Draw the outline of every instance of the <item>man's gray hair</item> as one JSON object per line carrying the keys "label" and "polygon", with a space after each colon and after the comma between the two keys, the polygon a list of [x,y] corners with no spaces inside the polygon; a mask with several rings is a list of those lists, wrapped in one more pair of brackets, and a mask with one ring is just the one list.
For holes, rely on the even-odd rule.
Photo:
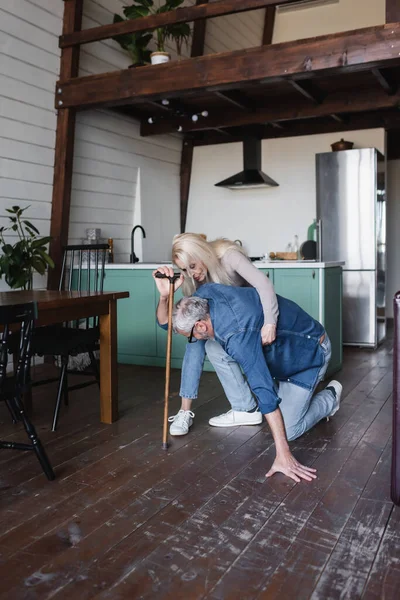
{"label": "man's gray hair", "polygon": [[178,330],[187,333],[189,333],[196,322],[202,320],[207,320],[209,317],[209,310],[208,301],[205,299],[197,297],[183,297],[174,307],[172,317],[173,330],[177,332]]}

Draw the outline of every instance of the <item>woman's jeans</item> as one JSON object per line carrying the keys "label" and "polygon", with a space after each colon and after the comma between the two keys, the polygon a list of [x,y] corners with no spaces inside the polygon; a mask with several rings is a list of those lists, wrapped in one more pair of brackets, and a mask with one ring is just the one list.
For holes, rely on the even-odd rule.
{"label": "woman's jeans", "polygon": [[182,367],[181,384],[180,396],[186,398],[193,399],[197,398],[200,379],[203,367],[204,358],[206,353],[215,370],[231,406],[234,411],[248,411],[253,409],[258,405],[255,400],[238,364],[225,352],[220,344],[214,340],[210,340],[204,341],[200,340],[187,347]]}
{"label": "woman's jeans", "polygon": [[[238,411],[248,411],[254,409],[257,404],[238,364],[225,352],[220,344],[214,340],[198,341],[187,348],[182,367],[180,396],[191,399],[197,398],[199,384],[206,352],[215,370],[233,410]],[[330,390],[324,390],[313,396],[316,386],[323,378],[326,372],[331,355],[331,345],[328,335],[325,333],[325,338],[321,345],[325,356],[324,363],[319,372],[313,389],[309,390],[285,381],[276,382],[278,394],[281,400],[280,407],[284,421],[288,440],[294,440],[310,429],[318,422],[331,413],[335,404],[335,394]]]}

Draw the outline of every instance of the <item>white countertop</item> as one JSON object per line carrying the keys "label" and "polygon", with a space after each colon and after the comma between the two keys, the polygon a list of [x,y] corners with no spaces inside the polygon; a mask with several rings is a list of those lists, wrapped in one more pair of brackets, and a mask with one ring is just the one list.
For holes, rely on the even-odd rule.
{"label": "white countertop", "polygon": [[[340,266],[344,266],[344,261],[321,262],[301,260],[297,261],[281,260],[277,260],[275,261],[257,261],[253,262],[254,266],[258,268],[268,269],[297,268],[328,268]],[[118,263],[106,264],[105,268],[108,270],[117,269],[135,270],[142,269],[153,270],[164,265],[172,265],[172,262],[148,263],[150,262],[140,262],[135,264],[125,263]]]}

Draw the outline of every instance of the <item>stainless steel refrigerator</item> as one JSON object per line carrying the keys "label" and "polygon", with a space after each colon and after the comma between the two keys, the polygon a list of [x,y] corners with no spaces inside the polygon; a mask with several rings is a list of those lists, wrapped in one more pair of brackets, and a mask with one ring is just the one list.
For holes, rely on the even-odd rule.
{"label": "stainless steel refrigerator", "polygon": [[316,154],[317,217],[318,257],[321,261],[346,261],[343,270],[343,344],[365,346],[375,348],[386,336],[385,303],[386,255],[386,224],[385,159],[374,147],[363,149]]}

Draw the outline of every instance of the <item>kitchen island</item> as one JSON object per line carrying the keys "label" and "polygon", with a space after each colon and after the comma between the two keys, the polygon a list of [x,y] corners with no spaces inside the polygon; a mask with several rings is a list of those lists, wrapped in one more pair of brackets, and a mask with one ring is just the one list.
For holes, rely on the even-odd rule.
{"label": "kitchen island", "polygon": [[[104,285],[104,291],[129,291],[130,297],[118,303],[118,362],[122,363],[164,367],[166,351],[166,332],[156,325],[155,313],[158,300],[158,293],[151,272],[162,264],[172,263],[107,264]],[[342,364],[342,267],[344,263],[340,262],[325,263],[312,261],[261,261],[252,263],[268,276],[274,284],[276,293],[294,301],[312,316],[324,325],[332,342],[332,357],[328,374],[332,374],[340,369]],[[174,369],[181,367],[187,341],[183,336],[175,335],[173,339],[171,364]],[[213,370],[212,366],[206,359],[204,370]],[[181,291],[177,290],[176,301],[181,297]]]}

